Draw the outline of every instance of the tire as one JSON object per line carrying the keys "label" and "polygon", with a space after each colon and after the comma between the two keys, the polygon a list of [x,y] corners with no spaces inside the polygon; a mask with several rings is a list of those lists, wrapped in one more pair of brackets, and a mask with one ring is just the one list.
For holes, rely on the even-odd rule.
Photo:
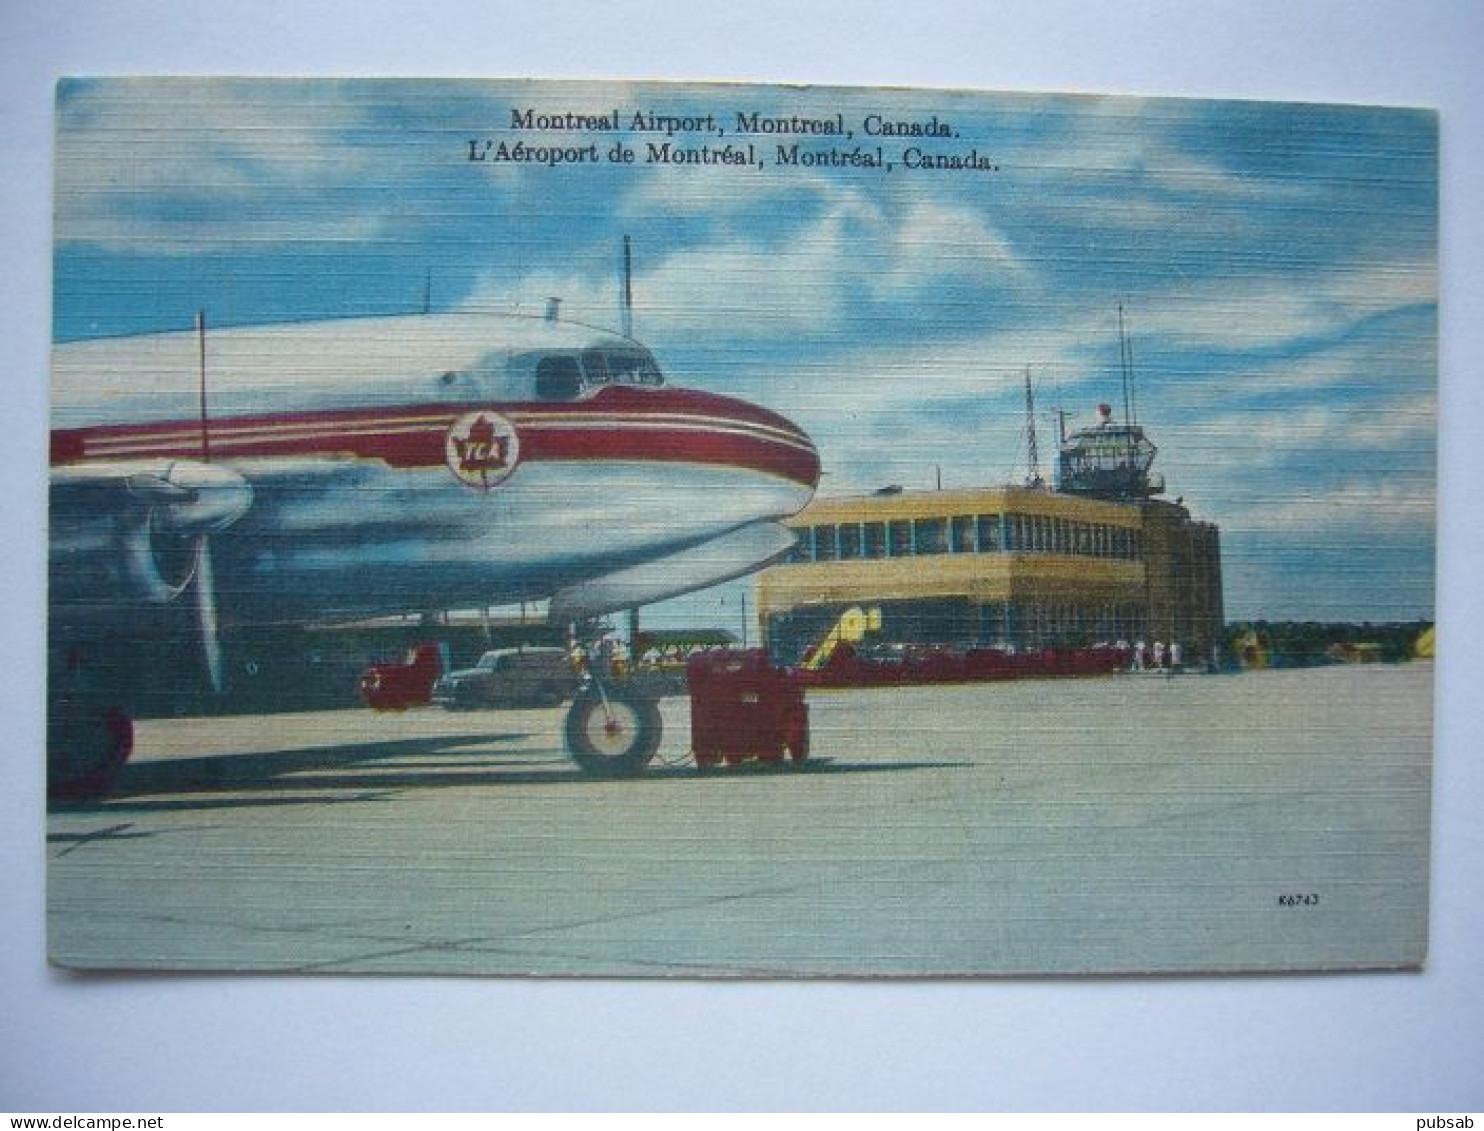
{"label": "tire", "polygon": [[53,799],[76,800],[100,797],[108,792],[133,751],[134,735],[132,719],[121,707],[95,695],[65,693],[58,696],[48,713],[47,751],[48,755],[47,793]]}
{"label": "tire", "polygon": [[602,692],[595,686],[584,688],[577,696],[567,714],[564,730],[568,754],[585,774],[603,777],[634,776],[641,772],[657,751],[663,730],[658,704],[655,700],[637,695],[629,688],[604,685]]}

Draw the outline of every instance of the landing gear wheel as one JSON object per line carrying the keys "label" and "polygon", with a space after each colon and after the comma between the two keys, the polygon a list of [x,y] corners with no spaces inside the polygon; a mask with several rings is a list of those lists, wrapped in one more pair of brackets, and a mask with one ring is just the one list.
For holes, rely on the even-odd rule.
{"label": "landing gear wheel", "polygon": [[595,686],[586,687],[578,695],[568,713],[565,725],[566,745],[569,754],[584,773],[606,777],[632,776],[641,772],[657,751],[662,732],[660,712],[656,701],[633,694],[633,690],[604,685],[601,690]]}
{"label": "landing gear wheel", "polygon": [[95,672],[106,660],[86,648],[53,646],[49,653],[47,732],[47,793],[53,799],[87,799],[106,793],[132,752],[135,732],[130,714],[118,697],[99,685]]}
{"label": "landing gear wheel", "polygon": [[133,725],[130,717],[117,707],[105,707],[95,704],[65,704],[49,722],[48,745],[48,795],[57,799],[85,799],[106,793],[133,750]]}

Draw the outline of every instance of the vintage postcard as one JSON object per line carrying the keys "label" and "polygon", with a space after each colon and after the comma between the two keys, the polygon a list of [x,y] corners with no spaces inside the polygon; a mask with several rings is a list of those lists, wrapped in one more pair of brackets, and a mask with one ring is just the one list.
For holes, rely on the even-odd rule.
{"label": "vintage postcard", "polygon": [[617,82],[78,78],[57,87],[48,629],[48,933],[50,958],[64,968],[641,976],[935,976],[1416,967],[1427,953],[1436,482],[1438,131],[1423,109],[922,90]]}

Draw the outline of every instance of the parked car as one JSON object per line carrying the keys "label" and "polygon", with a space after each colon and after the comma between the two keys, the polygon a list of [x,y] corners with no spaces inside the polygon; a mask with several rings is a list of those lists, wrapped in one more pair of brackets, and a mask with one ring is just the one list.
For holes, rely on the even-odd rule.
{"label": "parked car", "polygon": [[368,706],[380,710],[398,710],[430,703],[435,682],[447,667],[447,645],[435,643],[422,643],[412,647],[401,662],[372,665],[360,676],[359,693]]}
{"label": "parked car", "polygon": [[450,672],[438,679],[432,688],[432,701],[447,708],[542,706],[554,706],[573,696],[579,683],[579,675],[564,649],[553,647],[530,647],[487,651],[472,668]]}

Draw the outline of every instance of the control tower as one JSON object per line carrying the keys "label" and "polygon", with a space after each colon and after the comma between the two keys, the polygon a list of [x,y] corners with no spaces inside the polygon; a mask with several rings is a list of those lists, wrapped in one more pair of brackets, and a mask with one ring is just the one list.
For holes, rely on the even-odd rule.
{"label": "control tower", "polygon": [[1128,502],[1147,499],[1165,491],[1163,475],[1150,469],[1158,449],[1147,437],[1142,427],[1135,423],[1114,423],[1111,405],[1099,404],[1097,423],[1064,436],[1060,447],[1058,485],[1060,492],[1113,501]]}
{"label": "control tower", "polygon": [[1135,376],[1132,343],[1124,322],[1123,308],[1121,304],[1118,309],[1121,378],[1123,390],[1123,423],[1114,423],[1112,406],[1100,403],[1096,424],[1067,435],[1063,426],[1059,459],[1058,489],[1064,493],[1119,502],[1138,502],[1163,493],[1165,486],[1163,475],[1149,471],[1158,449],[1139,426],[1135,398]]}

